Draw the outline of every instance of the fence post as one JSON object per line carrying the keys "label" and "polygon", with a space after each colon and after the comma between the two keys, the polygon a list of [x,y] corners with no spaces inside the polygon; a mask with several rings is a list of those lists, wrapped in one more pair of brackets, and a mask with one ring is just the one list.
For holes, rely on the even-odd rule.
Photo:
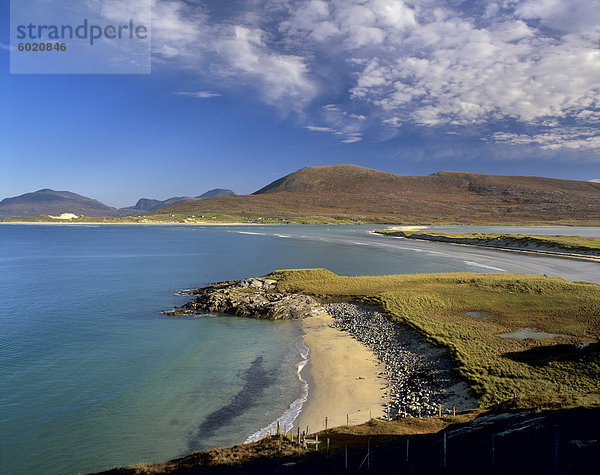
{"label": "fence post", "polygon": [[281,421],[277,420],[276,429],[276,436],[279,436],[280,434],[280,422]]}
{"label": "fence post", "polygon": [[439,415],[441,418],[442,414],[442,404],[439,404]]}
{"label": "fence post", "polygon": [[325,421],[325,430],[327,430],[328,423],[328,419],[326,416]]}
{"label": "fence post", "polygon": [[407,436],[406,443],[406,463],[410,462],[409,461],[409,439]]}
{"label": "fence post", "polygon": [[347,425],[349,425],[349,416],[347,413]]}
{"label": "fence post", "polygon": [[327,438],[327,459],[329,459],[330,453],[330,440],[331,439]]}

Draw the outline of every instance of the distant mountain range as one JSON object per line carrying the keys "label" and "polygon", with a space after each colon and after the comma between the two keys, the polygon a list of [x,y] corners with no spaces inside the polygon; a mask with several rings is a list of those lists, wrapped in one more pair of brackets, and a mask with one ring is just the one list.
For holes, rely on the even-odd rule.
{"label": "distant mountain range", "polygon": [[146,211],[152,211],[175,204],[190,201],[199,200],[221,196],[236,196],[232,190],[218,189],[211,190],[197,197],[176,197],[164,201],[142,198],[132,207],[118,209],[104,204],[96,200],[74,193],[66,191],[56,191],[49,189],[43,189],[38,191],[24,194],[19,196],[5,199],[0,202],[0,219],[13,217],[47,215],[59,215],[63,213],[70,213],[95,217],[103,217],[108,216],[115,217],[139,214]]}
{"label": "distant mountain range", "polygon": [[122,210],[132,211],[134,215],[139,211],[152,211],[180,203],[223,196],[238,196],[232,190],[224,189],[214,189],[196,197],[174,197],[163,201],[152,199],[142,198],[137,202],[135,206],[127,208],[122,208]]}
{"label": "distant mountain range", "polygon": [[285,218],[294,217],[311,217],[311,222],[317,222],[314,217],[341,218],[364,222],[401,223],[461,223],[465,224],[486,223],[529,223],[600,224],[600,183],[525,176],[504,176],[445,171],[426,175],[398,175],[353,165],[342,165],[303,168],[279,179],[250,195],[236,195],[231,190],[215,189],[196,197],[175,197],[165,201],[142,198],[132,207],[120,209],[112,208],[97,201],[73,193],[44,190],[0,201],[0,218],[65,213],[84,214],[92,217],[149,214],[202,215],[214,213],[245,217]]}
{"label": "distant mountain range", "polygon": [[63,213],[86,214],[84,215],[94,217],[111,216],[122,216],[127,215],[127,213],[106,205],[96,200],[67,191],[56,191],[49,189],[43,189],[38,191],[21,195],[16,197],[3,199],[0,203],[0,218],[27,216],[36,216],[41,214],[56,215]]}
{"label": "distant mountain range", "polygon": [[353,165],[342,165],[304,168],[279,179],[250,195],[214,198],[201,201],[180,203],[159,211],[175,214],[195,214],[218,213],[271,216],[305,216],[348,217],[369,222],[470,223],[543,223],[562,222],[566,224],[581,222],[600,222],[600,183],[525,176],[504,176],[445,171],[426,175],[398,175]]}

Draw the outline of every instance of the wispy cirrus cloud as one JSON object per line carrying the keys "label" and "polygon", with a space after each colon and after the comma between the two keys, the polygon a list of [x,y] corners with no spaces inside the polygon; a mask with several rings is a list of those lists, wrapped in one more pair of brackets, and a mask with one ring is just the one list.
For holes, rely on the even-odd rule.
{"label": "wispy cirrus cloud", "polygon": [[303,127],[307,130],[313,132],[334,133],[338,133],[339,135],[339,132],[329,127],[312,126],[310,125]]}
{"label": "wispy cirrus cloud", "polygon": [[222,96],[221,94],[209,91],[198,91],[196,92],[174,92],[175,95],[187,96],[201,99],[205,99]]}

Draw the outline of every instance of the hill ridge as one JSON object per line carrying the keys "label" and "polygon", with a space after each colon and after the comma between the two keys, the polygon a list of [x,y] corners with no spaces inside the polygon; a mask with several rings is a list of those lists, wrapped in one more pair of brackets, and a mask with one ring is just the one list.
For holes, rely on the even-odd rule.
{"label": "hill ridge", "polygon": [[6,198],[0,201],[0,218],[5,218],[23,216],[34,216],[42,214],[53,215],[58,215],[64,213],[84,214],[91,217],[112,216],[123,216],[122,212],[99,201],[70,191],[56,191],[49,188],[45,188],[40,190],[23,194],[15,197]]}
{"label": "hill ridge", "polygon": [[192,203],[185,203],[162,209],[161,213],[183,214],[187,213],[199,215],[210,213],[253,215],[276,217],[299,216],[347,217],[360,222],[399,222],[506,223],[525,222],[548,223],[561,222],[569,224],[580,222],[600,222],[600,184],[583,181],[512,175],[498,175],[445,171],[424,175],[400,175],[349,164],[302,168],[276,180],[250,195],[214,198]]}

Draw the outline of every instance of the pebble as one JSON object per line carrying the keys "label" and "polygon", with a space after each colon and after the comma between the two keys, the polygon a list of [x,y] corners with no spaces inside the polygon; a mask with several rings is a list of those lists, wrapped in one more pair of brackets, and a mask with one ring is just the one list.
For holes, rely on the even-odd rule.
{"label": "pebble", "polygon": [[372,350],[385,368],[383,374],[389,385],[387,393],[386,413],[392,418],[435,416],[439,414],[439,405],[444,403],[444,393],[457,379],[452,376],[453,366],[451,360],[443,349],[437,348],[428,343],[424,337],[416,331],[405,326],[392,322],[376,309],[370,306],[347,303],[326,304],[325,309],[334,319],[333,327],[348,332],[356,339]]}

